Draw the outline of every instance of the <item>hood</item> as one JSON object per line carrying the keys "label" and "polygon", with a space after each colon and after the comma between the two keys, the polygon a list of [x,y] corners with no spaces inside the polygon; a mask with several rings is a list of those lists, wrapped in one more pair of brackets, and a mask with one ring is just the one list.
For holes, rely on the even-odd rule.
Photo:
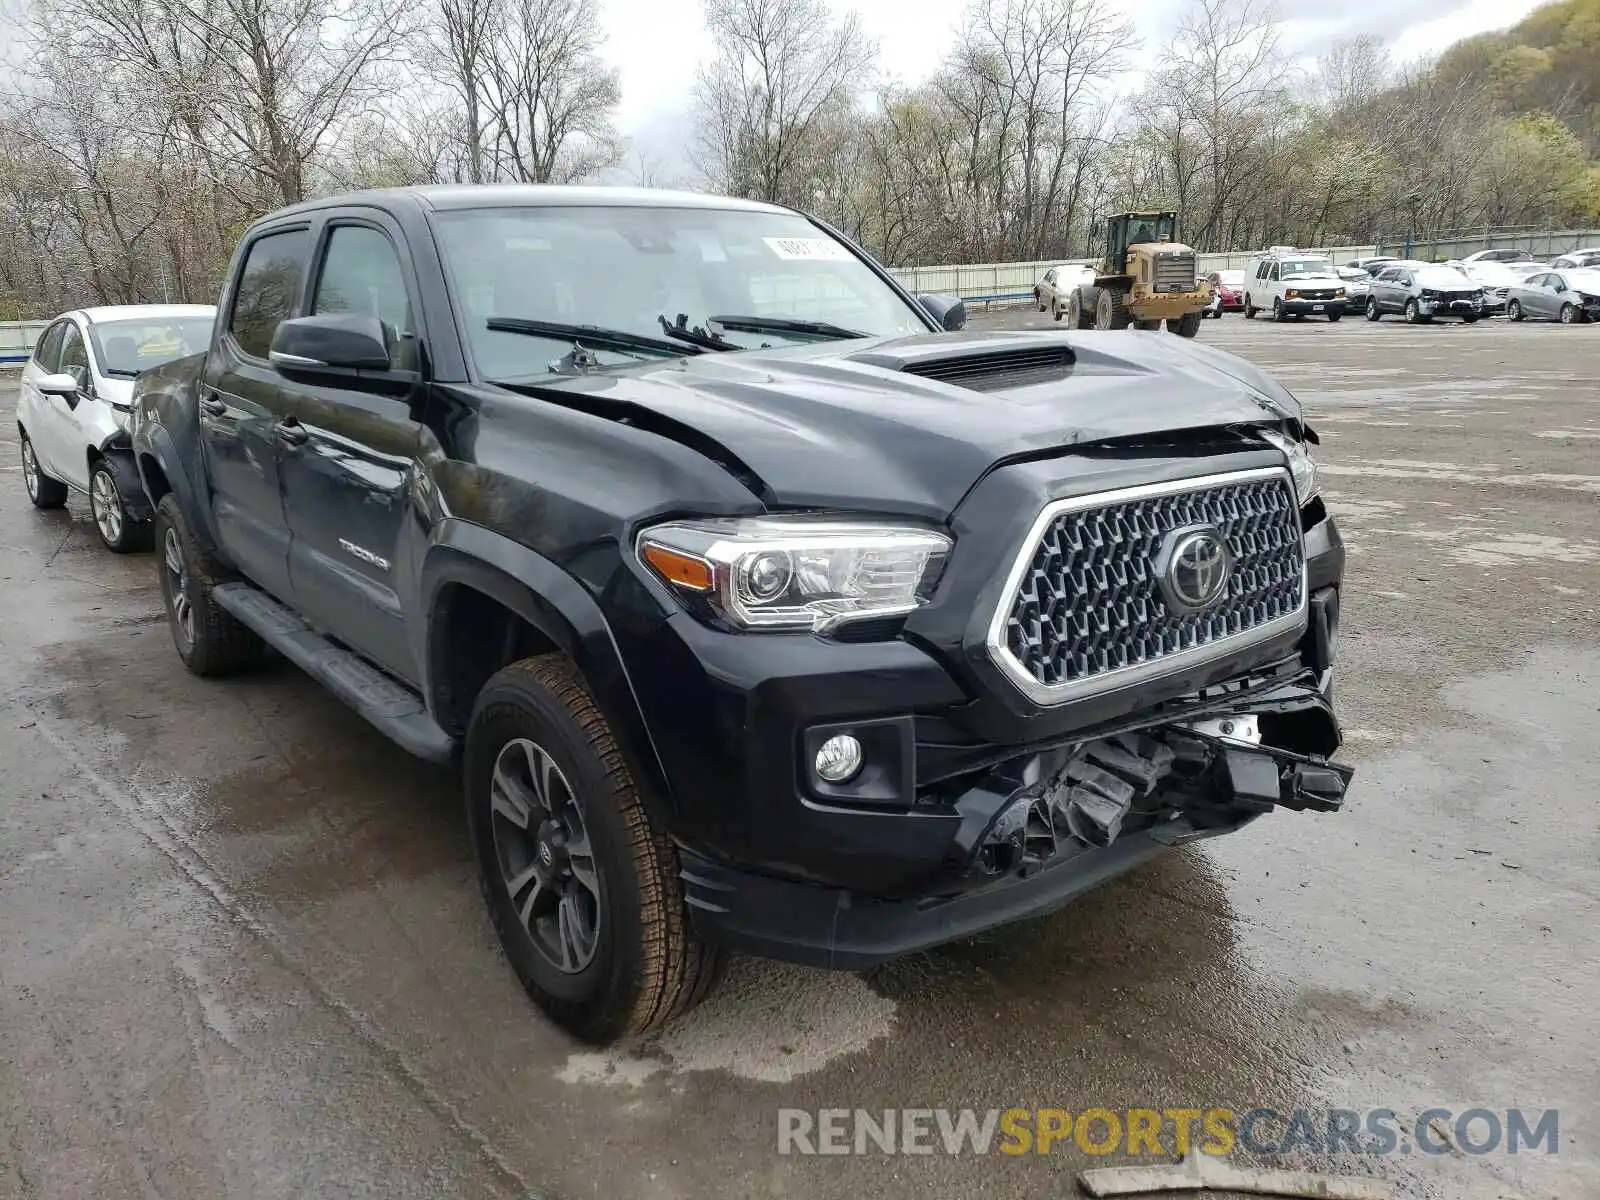
{"label": "hood", "polygon": [[1287,273],[1283,277],[1283,281],[1330,281],[1334,283],[1342,282],[1339,276],[1332,271],[1320,270]]}
{"label": "hood", "polygon": [[706,354],[616,371],[521,384],[527,393],[651,429],[708,451],[749,476],[768,503],[791,507],[844,508],[945,519],[973,485],[998,463],[1088,443],[1189,429],[1301,419],[1299,405],[1287,391],[1244,360],[1194,341],[1161,332],[982,332],[857,340],[727,354]]}
{"label": "hood", "polygon": [[95,381],[96,393],[99,398],[109,403],[125,407],[131,404],[136,379],[101,375]]}

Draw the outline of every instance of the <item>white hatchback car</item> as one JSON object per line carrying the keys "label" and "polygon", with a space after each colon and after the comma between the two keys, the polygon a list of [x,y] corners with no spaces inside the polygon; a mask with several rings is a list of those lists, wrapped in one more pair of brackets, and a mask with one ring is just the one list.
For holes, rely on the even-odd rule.
{"label": "white hatchback car", "polygon": [[153,305],[86,308],[61,315],[41,334],[22,373],[17,412],[25,487],[34,506],[45,509],[63,506],[70,488],[88,495],[95,526],[106,545],[117,553],[149,548],[151,512],[132,460],[127,426],[135,378],[145,370],[208,348],[216,308],[208,305]]}

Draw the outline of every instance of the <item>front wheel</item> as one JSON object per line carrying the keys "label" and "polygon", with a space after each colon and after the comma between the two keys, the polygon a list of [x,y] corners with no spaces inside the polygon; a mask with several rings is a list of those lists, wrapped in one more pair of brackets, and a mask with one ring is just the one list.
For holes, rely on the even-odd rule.
{"label": "front wheel", "polygon": [[1343,313],[1341,312],[1330,312],[1327,319],[1329,323],[1336,323],[1342,319]]}
{"label": "front wheel", "polygon": [[1421,313],[1418,303],[1415,299],[1408,299],[1405,304],[1403,312],[1403,320],[1409,324],[1423,323],[1425,319]]}
{"label": "front wheel", "polygon": [[1375,322],[1379,321],[1381,315],[1378,304],[1375,298],[1369,298],[1365,312],[1366,319],[1370,322]]}
{"label": "front wheel", "polygon": [[1253,304],[1250,297],[1247,295],[1244,302],[1243,315],[1245,319],[1250,320],[1254,318],[1257,310]]}
{"label": "front wheel", "polygon": [[1559,319],[1561,323],[1570,325],[1578,322],[1579,316],[1577,308],[1573,304],[1567,303],[1562,305],[1559,315]]}
{"label": "front wheel", "polygon": [[467,733],[464,766],[469,821],[485,900],[505,952],[527,993],[551,1019],[578,1038],[600,1045],[660,1027],[695,1006],[714,986],[723,957],[694,935],[683,896],[677,851],[647,810],[608,725],[572,663],[557,655],[522,660],[496,673],[479,694]]}
{"label": "front wheel", "polygon": [[1285,321],[1287,316],[1280,298],[1275,297],[1272,306],[1272,316],[1274,321],[1279,322]]}
{"label": "front wheel", "polygon": [[1506,313],[1509,320],[1516,322],[1524,320],[1525,315],[1519,300],[1513,299],[1508,302]]}
{"label": "front wheel", "polygon": [[1477,315],[1464,315],[1462,318],[1463,323],[1468,324],[1476,323],[1479,318]]}
{"label": "front wheel", "polygon": [[1034,293],[1035,301],[1039,311],[1042,312],[1047,311],[1047,307],[1043,300],[1040,289],[1035,288]]}
{"label": "front wheel", "polygon": [[40,509],[54,509],[62,507],[66,503],[68,489],[65,484],[43,473],[30,439],[24,432],[21,436],[21,467],[26,491],[33,506]]}
{"label": "front wheel", "polygon": [[91,511],[97,530],[104,545],[114,553],[127,553],[151,549],[152,531],[148,523],[133,520],[124,504],[115,474],[108,463],[103,460],[96,464],[90,478],[90,497]]}

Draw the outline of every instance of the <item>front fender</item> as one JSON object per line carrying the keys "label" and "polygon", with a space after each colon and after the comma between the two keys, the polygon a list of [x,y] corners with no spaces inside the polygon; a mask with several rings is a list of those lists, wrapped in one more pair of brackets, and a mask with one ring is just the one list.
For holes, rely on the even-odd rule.
{"label": "front fender", "polygon": [[[176,499],[191,533],[209,555],[221,556],[211,523],[209,506],[202,502],[203,493],[199,491],[189,469],[190,464],[180,451],[172,435],[164,425],[154,425],[142,425],[132,442],[133,460],[140,487],[152,510],[169,490]],[[204,469],[195,461],[196,469]]]}
{"label": "front fender", "polygon": [[432,623],[440,591],[448,584],[462,584],[490,596],[518,615],[567,655],[580,670],[597,705],[607,718],[621,750],[644,784],[647,802],[664,801],[670,810],[676,808],[664,769],[609,624],[594,597],[560,566],[534,551],[490,529],[450,517],[439,522],[423,560],[419,591],[421,611],[428,614],[425,646],[418,660],[426,663],[428,703],[435,715],[452,708],[452,698],[444,694],[449,673],[443,669],[442,655],[448,653],[448,641]]}

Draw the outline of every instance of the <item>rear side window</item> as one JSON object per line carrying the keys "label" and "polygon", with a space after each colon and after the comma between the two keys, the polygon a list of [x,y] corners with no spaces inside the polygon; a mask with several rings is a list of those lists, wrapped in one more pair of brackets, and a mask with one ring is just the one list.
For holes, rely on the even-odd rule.
{"label": "rear side window", "polygon": [[293,314],[303,264],[307,255],[309,234],[305,229],[265,235],[255,241],[248,250],[236,290],[228,329],[241,350],[254,357],[266,358],[277,325]]}
{"label": "rear side window", "polygon": [[61,344],[67,326],[67,322],[58,322],[48,328],[40,338],[35,348],[33,361],[37,367],[48,373],[58,372]]}

